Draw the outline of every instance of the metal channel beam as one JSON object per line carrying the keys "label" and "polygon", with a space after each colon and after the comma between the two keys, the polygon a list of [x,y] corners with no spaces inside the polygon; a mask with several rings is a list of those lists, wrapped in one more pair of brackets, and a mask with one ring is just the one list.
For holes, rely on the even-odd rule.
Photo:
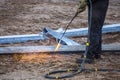
{"label": "metal channel beam", "polygon": [[[43,32],[46,34],[46,36],[50,38],[50,37],[52,37],[58,40],[61,40],[61,44],[64,44],[64,45],[81,45],[76,42],[74,42],[74,41],[64,36],[63,36],[63,34],[60,34],[60,33],[56,32],[49,28],[44,28]],[[63,37],[62,36],[63,36]],[[61,37],[62,37],[62,38]]]}
{"label": "metal channel beam", "polygon": [[[79,28],[81,29],[77,29],[67,30],[65,36],[70,37],[82,36],[86,36],[88,33],[88,28]],[[113,24],[111,25],[104,25],[102,31],[102,33],[117,32],[120,32],[120,24]],[[63,33],[63,32],[62,31],[62,33]]]}
{"label": "metal channel beam", "polygon": [[[55,46],[20,46],[18,47],[0,47],[0,54],[12,54],[17,53],[15,54],[26,53],[26,54],[29,53],[27,54],[32,53],[44,53],[42,52],[48,53],[52,53],[50,52],[55,53],[54,48],[55,50]],[[58,49],[59,50],[55,52],[61,52],[65,54],[67,53],[74,52],[79,52],[80,53],[85,51],[85,46],[84,45],[80,46],[72,46],[60,45],[62,46]],[[120,52],[120,44],[110,44],[108,45],[102,45],[102,51],[105,52],[112,52],[110,51],[115,52]]]}
{"label": "metal channel beam", "polygon": [[0,44],[14,43],[18,43],[22,42],[33,41],[42,40],[46,39],[42,36],[44,35],[36,34],[31,34],[29,35],[20,35],[6,36],[1,36],[0,39]]}
{"label": "metal channel beam", "polygon": [[[13,43],[17,43],[31,41],[43,40],[46,39],[43,35],[44,34],[31,34],[27,35],[21,35],[7,36],[0,36],[0,44]],[[88,28],[79,28],[81,29],[77,29],[67,30],[67,31],[65,35],[67,37],[83,36],[87,35],[87,32]],[[105,25],[103,28],[103,33],[114,32],[120,32],[120,24],[113,24],[111,25]],[[54,30],[57,32],[64,33],[58,30]]]}

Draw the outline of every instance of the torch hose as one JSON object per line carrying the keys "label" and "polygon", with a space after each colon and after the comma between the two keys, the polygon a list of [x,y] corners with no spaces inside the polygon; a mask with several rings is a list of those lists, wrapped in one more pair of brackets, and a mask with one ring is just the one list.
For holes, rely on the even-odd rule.
{"label": "torch hose", "polygon": [[[91,69],[84,69],[86,68],[82,69],[81,72],[79,69],[69,70],[59,70],[50,72],[45,75],[45,78],[52,79],[61,79],[74,77],[76,75],[84,71],[87,72],[96,72],[100,71],[105,72],[112,72],[110,71],[115,72],[120,72],[120,69],[95,69],[97,68]],[[70,72],[72,73],[67,75],[61,76],[56,75],[54,74],[57,74],[60,73],[58,74],[62,73],[60,74],[65,73],[67,73]],[[50,76],[53,75],[54,75],[56,76]]]}

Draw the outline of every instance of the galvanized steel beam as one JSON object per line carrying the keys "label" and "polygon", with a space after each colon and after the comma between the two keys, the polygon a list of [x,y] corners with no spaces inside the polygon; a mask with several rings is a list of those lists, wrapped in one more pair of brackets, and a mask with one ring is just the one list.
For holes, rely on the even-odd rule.
{"label": "galvanized steel beam", "polygon": [[19,43],[23,42],[32,41],[44,40],[45,38],[44,39],[43,35],[37,34],[30,34],[28,35],[20,35],[6,36],[0,36],[0,44],[4,44],[15,43]]}
{"label": "galvanized steel beam", "polygon": [[[77,29],[67,30],[65,36],[70,37],[82,36],[86,36],[88,33],[88,28],[79,28],[81,29]],[[120,32],[120,24],[113,24],[111,25],[104,25],[102,29],[102,33],[116,32]],[[63,32],[62,31],[62,33],[63,33]]]}
{"label": "galvanized steel beam", "polygon": [[[22,35],[7,36],[0,36],[0,44],[15,43],[25,42],[30,41],[35,41],[47,39],[42,33],[42,31],[40,34],[36,34]],[[77,29],[67,30],[65,36],[68,37],[83,36],[87,35],[88,34],[87,31],[88,33],[88,28],[79,28],[81,29]],[[102,30],[103,33],[114,32],[120,32],[120,24],[113,24],[111,25],[107,25],[103,26],[103,30],[102,28],[103,32]],[[59,33],[63,33],[64,30],[54,30]]]}
{"label": "galvanized steel beam", "polygon": [[[78,46],[80,45],[76,46],[71,45],[73,46],[60,45],[62,46],[57,50],[59,51],[53,51],[55,50],[55,46],[21,46],[17,47],[19,46],[15,47],[0,47],[0,54],[12,54],[17,53],[15,54],[26,53],[26,54],[29,53],[27,54],[32,53],[65,53],[63,54],[75,52],[77,53],[78,52],[80,54],[85,51],[85,46],[84,45]],[[117,44],[112,44],[102,45],[102,51],[105,52],[120,52],[120,44],[119,44],[115,43]]]}

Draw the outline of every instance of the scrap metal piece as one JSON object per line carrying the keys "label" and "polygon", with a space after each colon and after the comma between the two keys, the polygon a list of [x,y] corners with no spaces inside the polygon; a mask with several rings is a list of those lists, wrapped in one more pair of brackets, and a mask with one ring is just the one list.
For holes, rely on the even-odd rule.
{"label": "scrap metal piece", "polygon": [[[60,34],[60,33],[53,31],[52,29],[49,28],[45,28],[43,29],[44,34],[46,34],[47,37],[51,38],[51,37],[53,38],[53,37],[58,40],[58,41],[61,40],[61,44],[63,44],[63,45],[80,45],[80,44],[78,44],[77,42],[74,42],[74,41],[64,36],[63,36],[63,34]],[[63,37],[62,36],[63,36]],[[61,37],[62,37],[62,38]]]}

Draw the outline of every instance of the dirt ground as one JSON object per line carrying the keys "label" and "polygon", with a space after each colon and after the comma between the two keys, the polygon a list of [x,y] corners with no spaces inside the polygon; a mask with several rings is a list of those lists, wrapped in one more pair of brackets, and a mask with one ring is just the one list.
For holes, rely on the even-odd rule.
{"label": "dirt ground", "polygon": [[[0,36],[9,35],[29,34],[33,34],[41,32],[44,27],[49,27],[53,29],[64,28],[65,28],[66,25],[70,20],[74,14],[76,10],[78,2],[78,0],[0,0]],[[74,69],[79,67],[79,64],[75,63],[76,58],[80,58],[80,55],[76,54],[71,54],[67,55],[57,54],[54,55],[54,58],[51,58],[52,54],[45,54],[42,53],[38,54],[31,54],[27,55],[23,54],[18,56],[19,55],[0,55],[0,80],[50,80],[44,78],[45,73],[47,73],[50,71],[61,69]],[[120,57],[119,52],[117,53],[112,53],[111,51],[111,54],[105,53],[102,54],[102,59],[100,60],[96,60],[94,64],[86,64],[87,69],[88,68],[96,68],[94,67],[103,68],[107,68],[120,69]],[[83,73],[79,74],[74,77],[67,79],[62,79],[65,80],[119,80],[120,78],[120,73],[118,72],[91,72],[89,73]],[[106,17],[105,24],[111,24],[120,23],[120,0],[110,0],[110,4],[108,12]],[[70,27],[71,28],[79,28],[86,27],[87,25],[87,10],[81,14],[75,19]],[[113,43],[120,43],[120,32],[116,32],[118,33],[112,33],[104,34],[103,37],[103,42],[104,44]],[[47,45],[46,41],[41,41],[37,43],[31,42],[30,42],[18,44],[16,45]],[[86,41],[86,37],[81,37],[79,38],[74,38],[74,40],[80,43],[84,43]],[[9,47],[10,45],[14,46],[14,44],[13,44],[8,45]],[[0,45],[1,46],[5,46],[7,45]]]}

